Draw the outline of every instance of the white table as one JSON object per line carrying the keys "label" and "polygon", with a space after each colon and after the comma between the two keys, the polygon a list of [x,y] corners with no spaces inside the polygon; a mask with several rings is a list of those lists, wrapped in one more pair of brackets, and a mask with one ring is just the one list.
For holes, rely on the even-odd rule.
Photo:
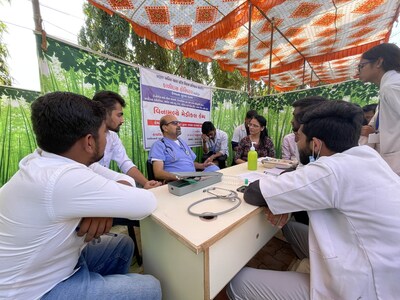
{"label": "white table", "polygon": [[[278,229],[267,222],[263,213],[263,209],[243,202],[238,208],[211,221],[207,221],[188,214],[187,207],[195,201],[210,196],[202,189],[179,197],[168,192],[168,187],[165,185],[152,190],[158,200],[158,207],[153,214],[140,222],[144,270],[146,274],[151,274],[160,280],[164,299],[179,300],[213,299],[237,273],[275,234]],[[209,211],[215,212],[223,210],[229,207],[226,200],[208,201],[195,208],[200,212]],[[224,175],[235,175],[249,172],[246,163],[221,170]],[[222,176],[222,181],[214,186],[235,190],[240,186],[232,177]],[[259,164],[258,171],[261,172],[265,169]]]}

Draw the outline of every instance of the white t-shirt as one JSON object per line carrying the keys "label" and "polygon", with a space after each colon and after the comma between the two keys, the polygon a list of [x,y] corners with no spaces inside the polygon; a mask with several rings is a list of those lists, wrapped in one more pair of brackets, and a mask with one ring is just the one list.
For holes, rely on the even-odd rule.
{"label": "white t-shirt", "polygon": [[275,214],[279,214],[304,210],[308,211],[310,222],[309,231],[311,299],[396,299],[400,293],[400,246],[400,179],[380,156],[376,151],[367,146],[359,146],[328,157],[324,156],[296,171],[283,174],[278,177],[270,177],[260,180],[260,189],[271,211]]}
{"label": "white t-shirt", "polygon": [[227,155],[229,154],[228,147],[228,138],[227,134],[224,131],[217,129],[216,130],[215,140],[209,139],[207,142],[207,146],[209,151],[214,151],[212,152],[217,153],[219,152],[223,154],[221,155]]}
{"label": "white t-shirt", "polygon": [[106,136],[107,140],[103,158],[99,162],[99,164],[107,168],[110,166],[111,160],[114,160],[117,164],[120,170],[125,174],[133,167],[137,167],[127,155],[126,150],[121,141],[117,133],[109,130]]}
{"label": "white t-shirt", "polygon": [[235,142],[239,143],[243,138],[247,136],[247,132],[246,129],[245,124],[242,124],[240,125],[234,129],[233,138],[232,136],[232,141]]}
{"label": "white t-shirt", "polygon": [[146,190],[119,184],[116,180],[125,180],[134,185],[134,180],[127,175],[116,173],[97,164],[88,167],[67,158],[46,152],[39,149],[21,160],[18,171],[0,190],[0,299],[38,299],[60,282],[72,275],[82,249],[85,245],[84,237],[77,237],[76,229],[82,217],[120,217],[132,219],[141,219],[152,213],[156,207],[156,200],[152,192]]}

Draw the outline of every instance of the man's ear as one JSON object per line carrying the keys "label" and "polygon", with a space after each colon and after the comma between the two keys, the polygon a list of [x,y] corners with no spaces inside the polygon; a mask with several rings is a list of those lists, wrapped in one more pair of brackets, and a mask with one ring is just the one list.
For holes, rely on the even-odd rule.
{"label": "man's ear", "polygon": [[[315,152],[313,153],[317,153],[321,150],[323,142],[319,139],[315,137],[313,137],[311,141],[311,146],[311,150]],[[312,149],[313,146],[314,149]]]}
{"label": "man's ear", "polygon": [[375,64],[377,68],[381,68],[383,63],[383,58],[379,57],[381,58],[378,58],[376,64]]}
{"label": "man's ear", "polygon": [[83,147],[86,152],[91,153],[95,152],[96,146],[96,142],[92,134],[88,134],[82,138],[82,143]]}

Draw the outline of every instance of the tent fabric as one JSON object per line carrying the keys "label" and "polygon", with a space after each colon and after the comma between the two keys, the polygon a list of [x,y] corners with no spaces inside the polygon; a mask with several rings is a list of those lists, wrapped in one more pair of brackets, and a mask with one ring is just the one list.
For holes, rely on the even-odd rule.
{"label": "tent fabric", "polygon": [[[245,76],[249,75],[252,79],[269,81],[269,75],[275,89],[285,91],[290,90],[305,84],[312,86],[324,83],[333,83],[355,78],[358,61],[362,53],[373,46],[388,41],[393,24],[398,18],[400,7],[400,0],[317,0],[309,1],[287,0],[215,0],[211,1],[197,0],[89,0],[90,3],[110,14],[116,13],[128,21],[138,35],[155,42],[167,49],[180,49],[184,56],[204,62],[216,60],[223,69],[229,71],[238,70]],[[272,19],[274,26],[271,56],[271,24]]]}

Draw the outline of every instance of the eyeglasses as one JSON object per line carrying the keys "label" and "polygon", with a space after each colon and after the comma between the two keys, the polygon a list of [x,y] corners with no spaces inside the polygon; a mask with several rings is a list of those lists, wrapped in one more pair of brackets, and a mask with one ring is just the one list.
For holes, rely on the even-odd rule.
{"label": "eyeglasses", "polygon": [[167,123],[164,125],[168,125],[167,126],[171,124],[175,126],[177,126],[182,122],[178,121],[171,121]]}
{"label": "eyeglasses", "polygon": [[363,69],[363,67],[367,64],[371,63],[371,61],[369,61],[362,63],[358,64],[357,68],[360,73],[361,69]]}

